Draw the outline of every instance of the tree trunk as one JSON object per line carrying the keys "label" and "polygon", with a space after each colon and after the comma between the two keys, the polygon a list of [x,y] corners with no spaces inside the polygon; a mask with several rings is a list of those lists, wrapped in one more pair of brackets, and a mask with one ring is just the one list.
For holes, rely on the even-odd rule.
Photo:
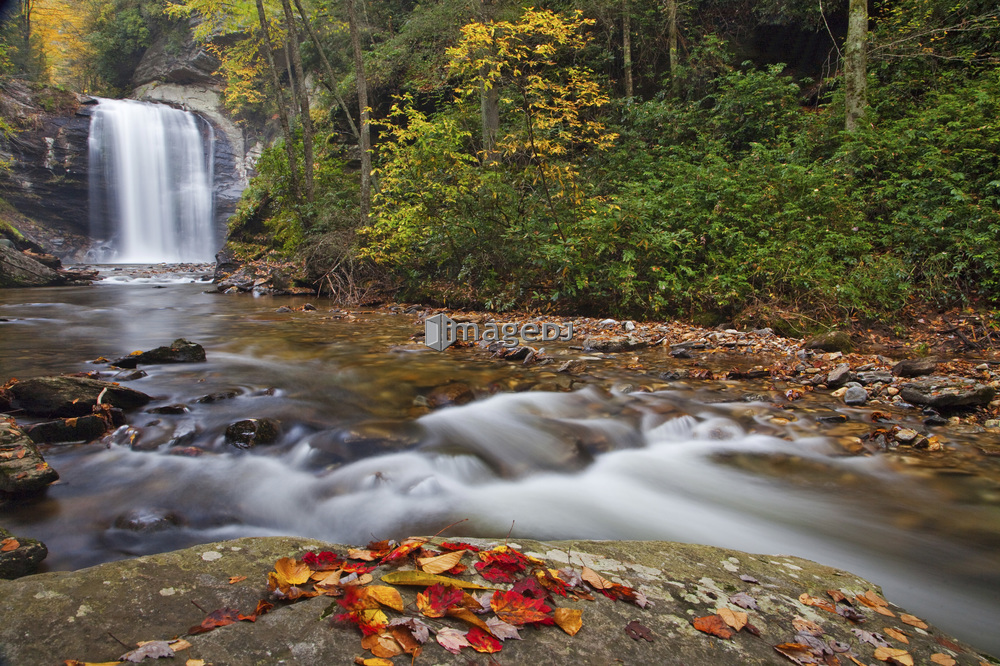
{"label": "tree trunk", "polygon": [[[480,72],[480,76],[483,81],[480,92],[483,151],[484,155],[483,160],[484,164],[490,164],[497,160],[496,142],[499,129],[499,81],[489,81],[489,73],[488,68],[484,66]],[[482,23],[489,25],[493,23],[495,0],[482,0],[480,5]]]}
{"label": "tree trunk", "polygon": [[678,39],[677,12],[677,0],[666,0],[668,39],[668,49],[671,80],[671,90],[674,97],[679,97],[680,91],[679,66]]}
{"label": "tree trunk", "polygon": [[305,172],[304,177],[306,198],[309,203],[314,203],[314,187],[313,128],[311,119],[309,98],[302,64],[295,18],[289,0],[281,0],[287,24],[287,41],[291,54],[295,77],[294,92],[299,104],[300,114],[300,119],[303,129],[304,159]]}
{"label": "tree trunk", "polygon": [[856,129],[866,111],[866,59],[865,46],[868,24],[867,0],[849,0],[849,8],[848,29],[845,47],[845,130],[850,132]]}
{"label": "tree trunk", "polygon": [[285,139],[286,152],[289,166],[292,194],[299,197],[299,189],[297,163],[292,133],[278,74],[270,41],[269,29],[266,15],[262,0],[256,0],[256,4],[260,27],[261,39],[271,74],[279,116],[280,122]]}
{"label": "tree trunk", "polygon": [[347,118],[352,133],[356,140],[360,141],[360,134],[347,105],[337,88],[337,80],[332,67],[319,39],[318,35],[313,28],[300,0],[295,0],[296,7],[299,13],[303,23],[316,47],[327,75],[329,83],[327,87],[333,95]]}
{"label": "tree trunk", "polygon": [[624,68],[625,96],[631,98],[633,94],[632,59],[631,54],[631,47],[630,4],[629,0],[623,0],[623,13],[622,28]]}
{"label": "tree trunk", "polygon": [[348,0],[347,4],[350,35],[353,51],[361,125],[360,130],[361,165],[360,222],[366,226],[371,208],[371,149],[370,126],[370,111],[368,107],[367,86],[362,53],[355,9],[354,0]]}

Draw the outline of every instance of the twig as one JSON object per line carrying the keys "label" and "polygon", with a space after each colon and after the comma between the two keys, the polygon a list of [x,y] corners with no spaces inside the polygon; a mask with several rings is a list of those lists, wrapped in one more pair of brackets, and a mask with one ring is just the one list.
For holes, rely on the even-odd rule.
{"label": "twig", "polygon": [[208,614],[208,612],[193,600],[189,600],[190,602],[191,603],[203,613]]}
{"label": "twig", "polygon": [[135,649],[133,647],[120,640],[109,631],[106,631],[107,634],[116,641],[124,647],[129,650]]}

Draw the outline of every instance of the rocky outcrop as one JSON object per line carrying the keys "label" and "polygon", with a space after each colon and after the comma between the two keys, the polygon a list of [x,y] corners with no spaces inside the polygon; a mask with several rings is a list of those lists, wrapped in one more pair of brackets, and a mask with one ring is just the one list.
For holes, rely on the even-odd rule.
{"label": "rocky outcrop", "polygon": [[169,346],[163,346],[144,352],[134,353],[113,361],[113,365],[122,368],[134,369],[137,365],[187,363],[202,362],[206,361],[206,355],[203,346],[181,338],[173,341]]}
{"label": "rocky outcrop", "polygon": [[214,84],[218,81],[215,72],[221,64],[218,58],[194,40],[192,30],[199,23],[199,19],[192,17],[188,23],[186,30],[182,23],[174,30],[165,30],[158,35],[147,49],[137,67],[132,78],[134,85],[141,85],[157,82],[163,82],[187,85],[194,84]]}
{"label": "rocky outcrop", "polygon": [[[573,636],[554,626],[521,628],[521,640],[505,639],[497,659],[504,664],[712,664],[717,666],[790,663],[774,646],[800,654],[800,663],[837,663],[812,656],[836,653],[845,664],[851,654],[861,663],[876,663],[876,644],[888,646],[885,628],[905,626],[909,643],[891,643],[928,664],[932,654],[958,655],[961,664],[978,663],[975,649],[945,634],[883,599],[876,586],[854,575],[795,557],[755,555],[712,547],[664,542],[610,541],[541,542],[521,540],[509,544],[552,568],[591,569],[606,579],[635,588],[650,602],[643,607],[592,593],[592,600],[555,597],[551,605],[582,613],[582,628]],[[280,557],[300,557],[309,550],[331,550],[344,554],[347,548],[305,539],[276,537],[240,539],[105,564],[75,572],[47,573],[0,583],[0,606],[6,610],[0,629],[0,663],[25,664],[61,663],[69,658],[92,663],[113,660],[139,641],[170,640],[201,624],[208,613],[227,608],[250,616],[261,599],[270,599],[265,578]],[[182,660],[202,660],[218,666],[252,664],[351,664],[357,657],[372,658],[361,646],[362,634],[350,623],[319,620],[333,599],[321,596],[292,603],[276,601],[276,608],[252,621],[237,621],[209,632],[185,636],[190,646],[178,655]],[[486,663],[486,657],[466,648],[453,655],[436,643],[432,633],[417,663],[452,664]],[[469,626],[451,617],[432,621],[435,631],[451,627],[465,633]],[[404,604],[412,606],[419,587],[397,587]],[[713,616],[717,616],[717,636],[695,628]],[[377,585],[382,576],[398,567],[382,566],[372,572]],[[488,548],[503,542],[470,539],[475,544]],[[730,631],[722,615],[739,624],[742,630]],[[900,616],[918,624],[900,625]],[[496,585],[472,575],[478,584]],[[850,606],[860,596],[868,602]]]}
{"label": "rocky outcrop", "polygon": [[16,495],[25,495],[39,492],[60,478],[58,473],[45,462],[34,443],[13,422],[0,418],[0,492]]}
{"label": "rocky outcrop", "polygon": [[54,270],[33,259],[24,253],[0,244],[0,288],[47,286],[63,284],[65,280]]}
{"label": "rocky outcrop", "polygon": [[35,378],[17,382],[9,389],[13,399],[13,406],[30,415],[50,417],[64,417],[68,418],[89,415],[100,398],[101,403],[122,409],[134,409],[150,402],[151,397],[141,392],[111,383],[79,376],[59,376]]}
{"label": "rocky outcrop", "polygon": [[[4,196],[18,211],[51,229],[67,232],[74,236],[86,236],[89,231],[88,199],[89,195],[88,166],[88,142],[92,99],[49,89],[33,91],[21,82],[7,82],[0,94],[0,104],[6,117],[13,118],[18,131],[4,141],[0,156],[11,161],[11,169],[0,171],[0,183],[4,190]],[[67,253],[73,248],[52,248],[59,254]]]}

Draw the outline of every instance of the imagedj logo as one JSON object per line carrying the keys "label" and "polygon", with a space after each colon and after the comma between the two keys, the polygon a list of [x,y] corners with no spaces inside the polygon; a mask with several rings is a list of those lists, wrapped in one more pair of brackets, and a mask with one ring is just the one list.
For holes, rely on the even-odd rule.
{"label": "imagedj logo", "polygon": [[529,343],[538,342],[569,341],[573,336],[573,324],[569,323],[564,327],[558,324],[547,322],[539,324],[531,323],[520,325],[513,323],[498,324],[491,322],[484,326],[481,335],[478,323],[458,323],[443,313],[426,318],[424,344],[437,351],[442,351],[457,341],[460,331],[464,340],[493,342],[502,341],[505,347],[513,348],[517,346],[519,338]]}

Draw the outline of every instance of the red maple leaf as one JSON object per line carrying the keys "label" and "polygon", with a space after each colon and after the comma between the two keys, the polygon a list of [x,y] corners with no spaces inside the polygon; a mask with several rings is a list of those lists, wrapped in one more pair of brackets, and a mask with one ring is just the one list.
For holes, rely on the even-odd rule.
{"label": "red maple leaf", "polygon": [[532,577],[525,577],[515,583],[511,590],[533,599],[548,600],[550,597],[548,590],[542,587],[536,578]]}
{"label": "red maple leaf", "polygon": [[357,573],[359,576],[374,571],[377,567],[377,565],[369,565],[359,562],[344,562],[340,568],[346,573]]}
{"label": "red maple leaf", "polygon": [[329,551],[323,551],[319,552],[307,552],[300,560],[315,571],[333,570],[339,568],[342,563],[338,555]]}
{"label": "red maple leaf", "polygon": [[541,600],[530,598],[513,591],[501,591],[497,590],[491,598],[491,607],[499,619],[512,625],[535,624],[555,624],[551,615],[552,609]]}
{"label": "red maple leaf", "polygon": [[534,574],[540,585],[550,592],[566,597],[568,587],[567,583],[551,573],[548,569],[540,568],[535,570]]}
{"label": "red maple leaf", "polygon": [[479,552],[481,549],[476,546],[462,542],[442,542],[439,546],[442,550],[449,551],[465,550],[471,552]]}
{"label": "red maple leaf", "polygon": [[472,648],[478,652],[494,654],[502,649],[502,643],[488,633],[477,627],[473,627],[466,635],[466,638]]}
{"label": "red maple leaf", "polygon": [[429,587],[422,593],[418,593],[416,601],[418,607],[423,614],[429,617],[444,617],[450,607],[461,605],[464,595],[463,591],[459,588],[438,583]]}

